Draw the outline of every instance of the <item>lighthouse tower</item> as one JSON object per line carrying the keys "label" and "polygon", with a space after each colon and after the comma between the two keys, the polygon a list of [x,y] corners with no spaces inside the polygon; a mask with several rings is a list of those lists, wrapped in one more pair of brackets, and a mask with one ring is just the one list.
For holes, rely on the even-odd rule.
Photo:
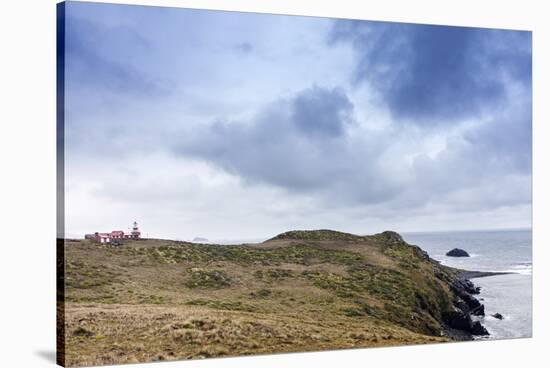
{"label": "lighthouse tower", "polygon": [[136,221],[134,221],[131,234],[131,238],[134,239],[140,239],[141,235],[141,233],[139,230],[138,225]]}

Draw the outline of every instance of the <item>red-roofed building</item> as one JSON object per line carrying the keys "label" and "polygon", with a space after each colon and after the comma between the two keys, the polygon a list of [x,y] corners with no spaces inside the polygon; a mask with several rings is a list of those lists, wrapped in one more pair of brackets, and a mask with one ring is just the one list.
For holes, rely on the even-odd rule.
{"label": "red-roofed building", "polygon": [[110,243],[111,239],[111,237],[110,233],[100,233],[96,232],[94,235],[94,239],[98,242],[103,243]]}
{"label": "red-roofed building", "polygon": [[111,238],[114,239],[123,239],[124,237],[124,232],[122,231],[112,231],[111,234]]}
{"label": "red-roofed building", "polygon": [[137,222],[134,222],[133,225],[132,230],[130,234],[126,234],[120,230],[111,231],[110,233],[102,233],[96,232],[93,234],[86,234],[84,239],[89,239],[94,240],[100,243],[109,243],[114,240],[131,239],[137,240],[141,238],[141,233],[139,230]]}

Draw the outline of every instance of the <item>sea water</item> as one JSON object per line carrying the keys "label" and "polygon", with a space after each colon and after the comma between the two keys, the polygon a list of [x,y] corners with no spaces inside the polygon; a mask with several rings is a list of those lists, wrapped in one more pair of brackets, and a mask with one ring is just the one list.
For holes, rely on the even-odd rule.
{"label": "sea water", "polygon": [[[429,253],[430,257],[446,265],[467,270],[480,271],[513,272],[513,274],[486,277],[473,279],[474,284],[481,287],[481,292],[478,297],[485,306],[486,316],[481,321],[490,333],[490,338],[516,338],[532,336],[532,239],[531,230],[502,230],[500,231],[442,232],[420,233],[402,233],[403,238],[409,243],[417,245]],[[454,248],[465,249],[472,257],[447,257],[445,253]],[[500,320],[490,316],[499,312],[504,318]]]}

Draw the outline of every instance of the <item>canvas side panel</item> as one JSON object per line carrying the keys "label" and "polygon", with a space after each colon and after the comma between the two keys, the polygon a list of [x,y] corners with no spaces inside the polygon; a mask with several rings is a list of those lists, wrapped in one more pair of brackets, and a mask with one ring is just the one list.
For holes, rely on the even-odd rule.
{"label": "canvas side panel", "polygon": [[65,99],[65,85],[64,87],[65,76],[65,3],[57,3],[57,12],[56,67],[57,74],[56,79],[57,114],[56,119],[56,156],[57,184],[56,188],[57,194],[56,207],[57,205],[56,238],[56,289],[57,293],[56,302],[57,303],[56,310],[57,332],[56,361],[60,366],[65,366],[65,299],[64,286],[65,258],[64,249],[65,227],[65,205],[64,148],[64,121]]}

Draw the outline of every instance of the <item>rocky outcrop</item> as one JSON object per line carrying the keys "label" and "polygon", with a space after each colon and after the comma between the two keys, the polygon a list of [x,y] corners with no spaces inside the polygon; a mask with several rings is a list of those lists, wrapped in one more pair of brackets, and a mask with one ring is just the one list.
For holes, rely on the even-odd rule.
{"label": "rocky outcrop", "polygon": [[453,285],[455,290],[459,290],[461,289],[465,292],[467,293],[476,295],[480,293],[481,288],[480,287],[476,287],[470,280],[465,278],[461,275],[454,283]]}
{"label": "rocky outcrop", "polygon": [[485,316],[485,307],[481,302],[472,295],[480,294],[480,288],[475,286],[470,280],[459,275],[449,284],[450,288],[454,295],[453,302],[453,310],[443,314],[442,318],[444,323],[448,328],[447,335],[454,339],[467,340],[474,336],[485,336],[490,334],[478,319],[474,318]]}
{"label": "rocky outcrop", "polygon": [[[474,321],[469,314],[464,313],[460,310],[456,310],[456,311],[445,314],[444,318],[448,326],[452,329],[461,331],[467,333],[460,336],[462,336],[461,340],[468,340],[468,334],[478,336],[484,336],[489,335],[488,331],[482,325],[480,321]],[[455,331],[454,335],[450,331],[449,335],[454,336],[453,337],[457,335]]]}
{"label": "rocky outcrop", "polygon": [[[392,247],[406,246],[414,251],[414,254],[423,261],[427,261],[433,263],[433,268],[434,276],[447,284],[452,294],[452,298],[450,308],[442,312],[440,322],[443,328],[443,333],[448,337],[454,340],[470,340],[475,336],[479,336],[490,335],[479,319],[485,316],[485,306],[474,296],[480,294],[480,287],[475,286],[469,278],[489,276],[495,274],[491,272],[461,271],[443,266],[438,262],[429,257],[428,253],[415,245],[408,244],[398,233],[391,231],[385,231],[374,236],[383,241],[386,246]],[[447,253],[448,256],[469,257],[468,252],[457,248]]]}
{"label": "rocky outcrop", "polygon": [[446,256],[453,257],[470,257],[470,256],[465,250],[457,248],[455,248],[450,251],[446,253]]}
{"label": "rocky outcrop", "polygon": [[402,237],[401,235],[396,232],[392,231],[385,231],[381,233],[374,236],[378,236],[384,239],[386,243],[391,244],[405,244],[405,242]]}

